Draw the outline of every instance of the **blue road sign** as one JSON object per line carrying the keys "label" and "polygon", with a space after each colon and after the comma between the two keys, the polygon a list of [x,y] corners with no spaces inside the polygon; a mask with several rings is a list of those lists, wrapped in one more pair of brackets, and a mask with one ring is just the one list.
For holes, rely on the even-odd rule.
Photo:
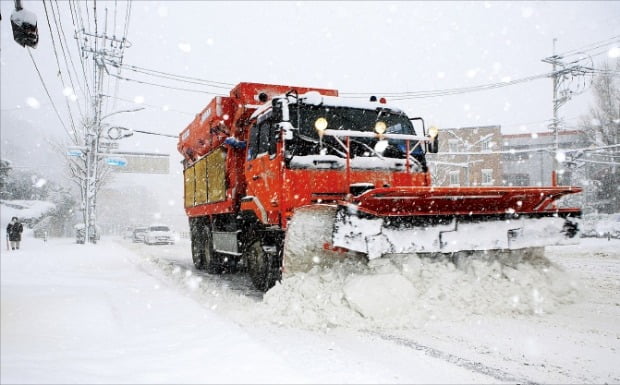
{"label": "blue road sign", "polygon": [[116,166],[120,166],[122,167],[127,165],[127,161],[123,158],[106,158],[105,160],[108,165]]}
{"label": "blue road sign", "polygon": [[67,150],[67,155],[73,157],[79,157],[83,155],[83,152],[79,150],[69,150],[68,152]]}

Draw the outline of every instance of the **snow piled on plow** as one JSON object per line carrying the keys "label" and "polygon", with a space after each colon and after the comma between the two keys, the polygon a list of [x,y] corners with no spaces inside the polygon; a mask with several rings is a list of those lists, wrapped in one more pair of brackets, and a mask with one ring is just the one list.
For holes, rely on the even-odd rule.
{"label": "snow piled on plow", "polygon": [[503,266],[496,262],[490,263],[476,259],[457,269],[453,263],[420,258],[414,255],[400,255],[372,261],[369,265],[357,262],[340,262],[329,268],[316,267],[308,273],[298,273],[285,279],[265,294],[258,313],[264,315],[265,319],[281,324],[300,325],[311,328],[326,328],[340,326],[365,328],[375,326],[398,328],[423,327],[428,323],[441,319],[464,319],[470,315],[485,314],[542,314],[552,312],[561,305],[575,302],[580,294],[578,282],[554,264],[521,263],[513,267]]}

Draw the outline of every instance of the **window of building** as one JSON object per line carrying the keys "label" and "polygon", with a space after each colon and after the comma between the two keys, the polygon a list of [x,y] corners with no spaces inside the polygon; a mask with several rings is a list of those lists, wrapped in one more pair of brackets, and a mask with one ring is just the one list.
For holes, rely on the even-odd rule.
{"label": "window of building", "polygon": [[450,171],[449,174],[449,182],[450,186],[460,186],[460,183],[459,178],[460,172],[458,171]]}
{"label": "window of building", "polygon": [[505,182],[507,185],[512,186],[529,186],[530,184],[530,178],[528,174],[508,174],[504,176]]}
{"label": "window of building", "polygon": [[493,183],[493,170],[491,169],[483,169],[481,170],[482,176],[482,180],[481,184],[484,185],[492,185]]}
{"label": "window of building", "polygon": [[491,138],[487,138],[481,142],[481,151],[483,152],[487,152],[491,151],[492,144],[491,139]]}
{"label": "window of building", "polygon": [[454,139],[450,139],[448,140],[449,152],[454,153],[459,151],[458,146],[458,140]]}

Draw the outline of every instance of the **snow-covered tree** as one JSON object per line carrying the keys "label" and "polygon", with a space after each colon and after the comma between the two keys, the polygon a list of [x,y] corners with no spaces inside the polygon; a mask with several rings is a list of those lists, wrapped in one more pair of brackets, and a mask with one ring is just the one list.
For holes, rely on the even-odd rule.
{"label": "snow-covered tree", "polygon": [[8,179],[9,174],[11,170],[11,162],[8,160],[4,159],[0,159],[0,198],[8,198],[8,194],[7,191],[6,186]]}
{"label": "snow-covered tree", "polygon": [[[86,221],[85,207],[83,207],[87,201],[87,184],[90,180],[91,186],[91,193],[92,200],[96,203],[98,193],[102,188],[111,178],[110,168],[106,165],[102,158],[98,156],[94,157],[95,161],[90,170],[90,179],[88,175],[88,156],[87,151],[94,147],[89,146],[86,140],[98,140],[102,137],[101,128],[97,129],[90,127],[96,123],[88,119],[82,122],[82,126],[85,131],[93,132],[95,136],[90,138],[77,130],[72,130],[67,141],[55,144],[57,151],[63,158],[66,164],[66,175],[73,185],[79,192],[81,205],[80,209],[84,214],[84,221]],[[92,167],[97,167],[96,177],[93,177],[94,173]],[[89,149],[87,150],[82,150],[82,154],[78,155],[77,149]],[[67,156],[70,153],[75,156]]]}
{"label": "snow-covered tree", "polygon": [[620,172],[619,168],[620,156],[620,148],[616,147],[620,138],[620,58],[613,67],[606,63],[594,79],[593,87],[595,102],[588,115],[581,118],[580,128],[584,133],[587,143],[595,150],[586,152],[580,157],[583,162],[584,173],[593,198],[590,203],[595,211],[607,213],[620,212]]}

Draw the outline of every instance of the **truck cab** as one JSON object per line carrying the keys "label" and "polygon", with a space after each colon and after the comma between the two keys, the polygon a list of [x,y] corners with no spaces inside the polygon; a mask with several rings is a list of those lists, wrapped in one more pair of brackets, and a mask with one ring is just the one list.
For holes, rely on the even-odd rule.
{"label": "truck cab", "polygon": [[411,119],[398,108],[374,101],[348,100],[311,91],[304,94],[290,92],[274,99],[258,108],[252,116],[248,139],[245,173],[247,187],[245,203],[242,199],[242,208],[261,213],[263,223],[286,227],[286,222],[296,207],[316,203],[335,202],[374,188],[402,186],[425,186],[431,184],[425,157],[426,151],[437,152],[436,135],[432,140],[427,137],[424,122],[421,118]]}

